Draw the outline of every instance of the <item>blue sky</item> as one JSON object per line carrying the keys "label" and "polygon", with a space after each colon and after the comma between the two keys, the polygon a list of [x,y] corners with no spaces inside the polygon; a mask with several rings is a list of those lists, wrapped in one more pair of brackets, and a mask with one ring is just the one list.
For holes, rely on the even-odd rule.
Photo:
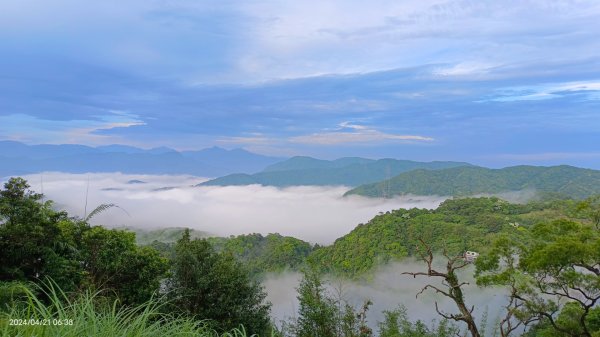
{"label": "blue sky", "polygon": [[277,156],[304,155],[328,158],[345,156],[390,157],[420,160],[461,160],[494,167],[518,164],[569,164],[600,169],[600,1],[517,0],[513,1],[372,0],[296,1],[263,0],[225,1],[149,1],[3,0],[0,15],[0,138],[33,143],[126,144],[144,147],[167,146],[179,149],[198,149],[216,145],[227,148],[241,147],[255,152]]}

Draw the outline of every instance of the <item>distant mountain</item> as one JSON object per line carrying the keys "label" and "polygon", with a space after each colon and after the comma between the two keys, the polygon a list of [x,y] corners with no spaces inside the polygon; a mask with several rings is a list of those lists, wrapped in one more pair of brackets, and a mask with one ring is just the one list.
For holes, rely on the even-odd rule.
{"label": "distant mountain", "polygon": [[316,159],[311,157],[303,156],[297,156],[289,159],[269,166],[264,169],[263,172],[286,171],[313,169],[330,169],[346,167],[355,164],[366,164],[375,162],[375,160],[356,157],[348,157],[337,159],[332,161]]}
{"label": "distant mountain", "polygon": [[186,174],[211,177],[220,176],[237,172],[254,173],[283,159],[259,155],[240,149],[228,150],[215,147],[197,151],[185,151],[181,152],[165,147],[146,149],[123,145],[113,145],[94,147],[79,145],[29,145],[12,141],[0,141],[0,176],[31,174],[46,171],[57,171],[71,173],[102,172],[118,172],[136,174]]}
{"label": "distant mountain", "polygon": [[566,197],[583,198],[600,193],[600,171],[563,165],[563,166],[542,167],[532,166],[517,166],[500,169],[490,169],[476,166],[451,168],[440,170],[416,170],[400,174],[390,179],[375,183],[363,185],[347,192],[346,195],[359,195],[373,197],[388,197],[405,194],[452,196],[466,196],[478,194],[491,194],[511,191],[534,190],[538,192],[559,194]]}
{"label": "distant mountain", "polygon": [[282,162],[271,165],[261,172],[254,174],[233,174],[211,180],[200,184],[204,186],[219,186],[259,184],[269,186],[324,185],[336,185],[357,186],[362,184],[376,182],[396,175],[400,173],[416,169],[427,169],[431,170],[470,165],[463,162],[418,162],[405,160],[387,159],[375,160],[360,158],[341,158],[333,161],[321,160],[309,157],[294,157]]}

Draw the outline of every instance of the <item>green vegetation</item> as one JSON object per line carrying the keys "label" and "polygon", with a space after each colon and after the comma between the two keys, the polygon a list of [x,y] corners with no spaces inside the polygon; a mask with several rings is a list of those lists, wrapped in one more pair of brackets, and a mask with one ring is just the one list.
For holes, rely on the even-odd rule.
{"label": "green vegetation", "polygon": [[[137,246],[133,232],[88,225],[87,219],[70,218],[66,213],[53,210],[51,201],[44,201],[41,195],[30,191],[27,182],[20,178],[11,178],[0,192],[0,297],[3,301],[0,310],[6,313],[0,327],[6,336],[21,335],[26,336],[48,329],[59,335],[58,328],[10,326],[8,318],[32,318],[38,309],[42,318],[63,314],[48,310],[84,310],[79,317],[72,311],[73,317],[83,318],[73,335],[95,335],[96,328],[109,329],[109,323],[117,324],[102,334],[113,336],[118,329],[124,330],[123,336],[136,335],[160,335],[161,331],[176,332],[181,328],[183,332],[193,333],[200,324],[223,333],[243,324],[250,334],[261,333],[264,337],[269,327],[269,304],[264,302],[265,295],[262,289],[230,254],[215,253],[207,241],[199,239],[191,240],[189,232],[179,241],[172,254],[164,254],[149,246]],[[40,293],[34,298],[30,289],[39,289],[44,282],[51,282],[53,289]],[[107,210],[111,205],[100,205],[91,215]],[[124,329],[125,324],[133,324],[134,330]],[[30,305],[25,308],[20,304],[23,300]],[[160,306],[154,306],[153,301],[160,301]],[[162,317],[177,317],[173,321]],[[89,297],[90,293],[102,295]]]}
{"label": "green vegetation", "polygon": [[213,185],[222,186],[259,184],[267,186],[280,186],[278,187],[301,185],[336,185],[355,186],[379,181],[411,170],[420,169],[434,170],[469,165],[471,164],[460,162],[417,162],[405,160],[386,159],[372,160],[361,158],[343,158],[332,161],[320,160],[308,157],[296,157],[270,166],[263,171],[255,174],[233,174],[208,181],[199,185],[204,186],[209,186]]}
{"label": "green vegetation", "polygon": [[167,292],[173,311],[200,319],[210,318],[218,322],[217,329],[222,330],[233,329],[241,324],[251,332],[266,335],[270,330],[270,304],[264,302],[266,295],[260,285],[255,281],[251,281],[250,277],[243,266],[230,255],[216,253],[207,240],[191,240],[189,231],[185,231],[183,236],[177,243],[175,247],[175,256],[172,262],[172,276],[167,283]]}
{"label": "green vegetation", "polygon": [[406,307],[402,306],[392,311],[384,311],[384,321],[378,323],[379,333],[379,337],[450,337],[458,335],[459,330],[456,326],[452,325],[448,320],[443,320],[438,323],[434,322],[429,326],[422,321],[412,322],[408,319]]}
{"label": "green vegetation", "polygon": [[266,272],[281,272],[287,270],[298,270],[304,263],[309,254],[312,252],[312,246],[306,242],[292,237],[282,236],[278,234],[269,234],[266,236],[255,234],[232,236],[228,238],[213,238],[207,239],[213,244],[217,250],[232,254],[236,259],[244,264],[250,271],[254,275],[262,274]]}
{"label": "green vegetation", "polygon": [[478,194],[495,194],[503,192],[529,190],[544,194],[555,194],[565,197],[582,199],[600,193],[600,171],[563,165],[550,167],[521,166],[509,167],[501,169],[489,169],[481,167],[458,167],[439,170],[416,170],[400,174],[393,178],[376,183],[367,184],[348,191],[345,195],[359,195],[371,197],[389,197],[406,194],[423,195],[458,196],[470,196]]}
{"label": "green vegetation", "polygon": [[[120,306],[118,302],[106,303],[100,293],[85,292],[73,299],[53,284],[46,284],[35,287],[37,291],[43,293],[43,297],[37,296],[33,291],[21,286],[23,294],[22,299],[19,303],[12,305],[6,313],[0,312],[0,336],[23,337],[37,336],[56,337],[79,337],[84,336],[107,337],[129,337],[133,336],[154,337],[172,336],[219,337],[217,333],[209,327],[208,322],[198,321],[188,318],[164,313],[163,308],[164,304],[155,298],[136,306],[130,307]],[[235,330],[219,335],[223,337],[246,337],[245,331]]]}
{"label": "green vegetation", "polygon": [[512,302],[509,308],[516,321],[523,322],[535,322],[539,324],[537,332],[529,336],[600,336],[600,246],[600,233],[594,226],[564,219],[535,224],[527,231],[498,236],[491,247],[477,261],[478,284],[486,286],[502,286],[509,289]]}
{"label": "green vegetation", "polygon": [[[130,227],[124,227],[123,230],[127,230],[135,233],[136,243],[143,246],[152,244],[155,241],[166,243],[175,243],[180,239],[187,228],[180,227],[160,228],[161,229],[148,230],[140,228]],[[210,236],[209,233],[192,229],[188,229],[190,233],[190,238],[195,239],[206,238]]]}
{"label": "green vegetation", "polygon": [[451,253],[457,254],[469,250],[479,251],[490,244],[500,234],[523,230],[542,218],[554,218],[565,217],[576,204],[570,201],[529,203],[524,205],[512,204],[497,198],[446,199],[436,210],[418,209],[399,209],[376,216],[366,224],[360,224],[348,234],[338,239],[331,245],[317,249],[309,256],[309,260],[318,265],[325,271],[349,277],[367,276],[375,268],[383,264],[410,256],[416,256],[420,238],[430,245],[434,251],[446,250]]}

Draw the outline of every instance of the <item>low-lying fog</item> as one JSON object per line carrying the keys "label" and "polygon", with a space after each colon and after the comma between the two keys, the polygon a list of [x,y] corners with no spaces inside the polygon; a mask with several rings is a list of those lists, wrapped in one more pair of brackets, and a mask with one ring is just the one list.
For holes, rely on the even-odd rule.
{"label": "low-lying fog", "polygon": [[93,218],[92,223],[108,226],[130,226],[150,229],[162,227],[188,227],[223,236],[252,233],[278,233],[295,237],[314,243],[327,244],[352,230],[357,224],[366,222],[378,213],[400,208],[435,208],[446,198],[440,197],[400,197],[392,199],[374,199],[355,196],[341,197],[350,188],[342,186],[321,187],[315,186],[305,186],[282,188],[255,185],[222,187],[214,186],[192,187],[207,179],[190,176],[105,174],[79,174],[45,173],[25,176],[34,190],[45,194],[47,198],[54,200],[59,208],[65,209],[71,214],[83,217],[87,196],[87,213],[101,203],[114,203],[127,212],[113,208]]}
{"label": "low-lying fog", "polygon": [[[439,322],[441,318],[434,309],[436,301],[441,311],[448,314],[459,313],[454,302],[444,296],[436,294],[434,290],[428,289],[416,298],[416,294],[427,284],[435,285],[445,290],[439,279],[420,276],[416,278],[401,273],[426,271],[426,264],[413,260],[382,267],[374,273],[372,281],[365,283],[357,283],[346,280],[330,280],[327,291],[333,298],[348,302],[356,308],[360,308],[366,299],[370,299],[373,303],[367,315],[368,325],[377,332],[377,323],[384,320],[383,311],[396,309],[401,304],[407,308],[408,317],[414,321],[421,320],[428,325],[434,320]],[[463,287],[467,305],[475,307],[474,313],[476,321],[481,330],[483,326],[482,322],[487,314],[485,336],[492,336],[493,328],[502,316],[506,314],[503,307],[508,302],[504,290],[496,288],[480,288],[475,285],[472,267],[458,272],[460,280],[470,284]],[[290,272],[277,275],[270,275],[263,283],[268,294],[267,299],[273,304],[272,315],[276,322],[296,317],[298,309],[298,303],[296,290],[302,277],[300,273]],[[442,264],[445,260],[441,257],[437,259],[438,271],[444,272],[445,268]],[[464,330],[463,322],[456,325]]]}

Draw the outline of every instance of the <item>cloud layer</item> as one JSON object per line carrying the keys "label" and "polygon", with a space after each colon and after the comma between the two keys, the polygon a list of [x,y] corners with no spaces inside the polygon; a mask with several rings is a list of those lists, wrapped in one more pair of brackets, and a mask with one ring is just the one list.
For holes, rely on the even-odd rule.
{"label": "cloud layer", "polygon": [[[116,209],[105,212],[92,219],[92,223],[110,226],[131,226],[145,228],[172,227],[190,227],[221,236],[255,233],[278,233],[295,237],[315,243],[327,244],[350,231],[357,225],[369,220],[380,212],[403,207],[435,208],[445,199],[441,197],[408,197],[384,200],[358,197],[342,198],[343,193],[349,189],[345,187],[321,187],[305,186],[285,188],[265,187],[257,185],[222,187],[190,187],[205,179],[188,176],[158,176],[111,174],[74,174],[46,173],[26,177],[35,191],[43,191],[47,198],[54,200],[58,207],[66,209],[70,214],[84,217],[86,192],[89,180],[88,205],[87,213],[101,203],[114,203],[129,213]],[[143,184],[128,184],[132,179],[147,182]]]}

